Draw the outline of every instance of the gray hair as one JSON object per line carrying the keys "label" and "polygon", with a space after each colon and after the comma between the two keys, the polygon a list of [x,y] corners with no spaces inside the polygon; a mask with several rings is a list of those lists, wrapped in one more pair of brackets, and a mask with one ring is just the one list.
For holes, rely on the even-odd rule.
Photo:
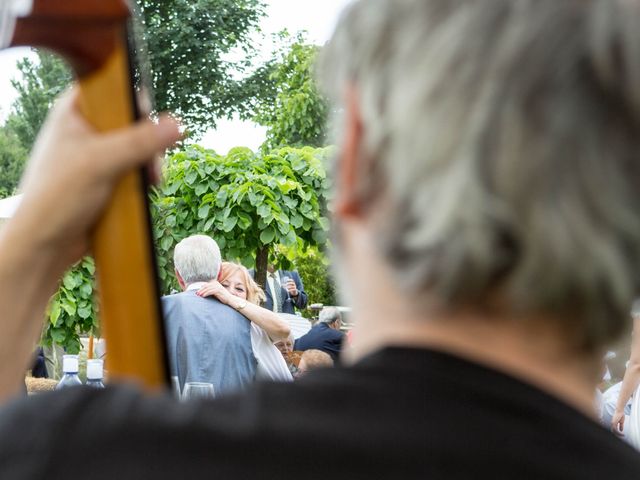
{"label": "gray hair", "polygon": [[211,237],[204,235],[194,235],[184,239],[177,244],[174,250],[174,264],[175,268],[187,285],[197,282],[205,282],[217,278],[221,264],[221,255],[219,247],[215,241]]}
{"label": "gray hair", "polygon": [[342,319],[340,310],[336,307],[325,307],[320,311],[318,319],[319,323],[331,324],[337,321]]}
{"label": "gray hair", "polygon": [[375,227],[379,250],[388,261],[403,288],[446,307],[476,305],[517,314],[542,313],[556,317],[577,348],[590,352],[614,340],[628,328],[630,306],[640,287],[640,2],[616,0],[361,0],[348,7],[323,55],[323,80],[334,101],[340,102],[351,85],[358,97],[363,133],[360,161],[369,169],[359,177],[358,193],[363,203],[377,210]]}

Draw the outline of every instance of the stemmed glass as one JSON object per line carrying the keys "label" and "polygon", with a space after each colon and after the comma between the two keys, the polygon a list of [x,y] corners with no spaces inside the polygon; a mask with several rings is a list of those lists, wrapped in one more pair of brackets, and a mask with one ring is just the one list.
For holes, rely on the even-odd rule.
{"label": "stemmed glass", "polygon": [[291,297],[289,291],[287,287],[288,282],[292,280],[291,279],[289,276],[284,276],[282,277],[281,278],[281,284],[284,288],[286,292],[287,298],[288,301]]}
{"label": "stemmed glass", "polygon": [[180,387],[179,380],[177,376],[172,376],[171,379],[172,390],[177,399],[181,399],[181,392]]}
{"label": "stemmed glass", "polygon": [[184,400],[214,398],[215,396],[214,388],[213,384],[209,383],[201,382],[186,382],[184,390],[182,394],[182,399]]}

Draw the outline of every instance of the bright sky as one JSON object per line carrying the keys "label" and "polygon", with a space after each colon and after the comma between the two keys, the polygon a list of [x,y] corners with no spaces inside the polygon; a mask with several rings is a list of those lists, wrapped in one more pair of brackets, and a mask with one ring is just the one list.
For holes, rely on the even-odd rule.
{"label": "bright sky", "polygon": [[[271,34],[286,29],[291,33],[303,30],[308,31],[308,40],[321,45],[330,37],[340,12],[350,0],[267,0],[267,16],[262,23],[262,28],[268,39]],[[250,122],[220,120],[216,131],[210,131],[205,135],[200,143],[207,147],[212,148],[221,154],[225,154],[230,148],[237,146],[246,146],[255,150],[264,140],[265,133],[263,128]],[[2,52],[0,56],[0,71],[5,72],[0,78],[0,119],[4,119],[15,96],[10,80],[16,77],[18,73],[15,67],[16,61],[30,52],[26,49],[15,49]],[[264,45],[268,50],[270,45]]]}

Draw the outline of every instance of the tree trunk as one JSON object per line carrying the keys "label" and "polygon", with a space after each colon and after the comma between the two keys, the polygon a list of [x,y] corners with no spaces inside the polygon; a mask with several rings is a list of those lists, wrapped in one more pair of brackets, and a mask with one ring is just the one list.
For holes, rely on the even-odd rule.
{"label": "tree trunk", "polygon": [[256,257],[255,280],[260,286],[264,290],[266,286],[267,267],[268,263],[269,249],[268,245],[257,248]]}

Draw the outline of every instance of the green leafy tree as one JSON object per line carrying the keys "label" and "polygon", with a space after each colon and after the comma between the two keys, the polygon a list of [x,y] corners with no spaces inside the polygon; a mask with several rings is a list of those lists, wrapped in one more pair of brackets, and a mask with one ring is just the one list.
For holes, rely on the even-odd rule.
{"label": "green leafy tree", "polygon": [[[258,68],[246,79],[241,78],[249,74],[259,22],[265,13],[263,1],[259,0],[136,0],[140,10],[145,42],[140,49],[141,57],[148,59],[150,65],[152,90],[157,109],[174,111],[193,133],[198,134],[214,126],[216,119],[237,112],[246,117],[254,99],[272,87],[267,78],[270,69]],[[68,86],[72,78],[69,69],[59,58],[43,51],[37,51],[38,59],[24,58],[16,65],[22,77],[11,82],[18,94],[10,121],[24,148],[30,149],[55,97]]]}
{"label": "green leafy tree", "polygon": [[218,242],[225,258],[238,260],[248,267],[256,266],[256,279],[264,286],[269,251],[277,244],[306,246],[322,244],[326,241],[329,223],[324,214],[324,196],[328,186],[324,162],[330,153],[330,148],[318,149],[307,147],[299,149],[287,147],[262,155],[241,147],[233,149],[224,157],[198,146],[192,146],[171,156],[165,170],[165,184],[152,195],[156,243],[158,247],[161,278],[169,290],[173,285],[172,252],[176,243],[188,235],[199,233],[209,234]]}
{"label": "green leafy tree", "polygon": [[[315,76],[314,66],[320,47],[304,43],[303,37],[297,36],[290,45],[282,48],[277,54],[277,59],[265,66],[265,72],[269,72],[269,79],[274,86],[262,88],[266,96],[256,107],[255,121],[268,128],[266,145],[269,149],[284,146],[325,146],[328,102],[319,92]],[[270,92],[275,93],[269,97]]]}
{"label": "green leafy tree", "polygon": [[0,181],[0,198],[13,194],[19,182],[29,152],[52,104],[58,94],[68,86],[71,78],[70,74],[63,62],[54,56],[45,52],[38,52],[37,60],[26,57],[16,63],[20,74],[19,78],[12,80],[12,85],[16,91],[17,95],[4,126],[0,127],[0,170],[2,174]]}
{"label": "green leafy tree", "polygon": [[53,55],[39,50],[37,62],[27,57],[17,62],[17,67],[21,75],[20,78],[12,80],[12,85],[17,93],[17,97],[12,106],[12,112],[7,121],[7,125],[17,136],[23,148],[28,151],[31,149],[38,133],[55,99],[70,83],[72,78],[69,70],[62,60]]}
{"label": "green leafy tree", "polygon": [[[251,95],[257,95],[265,84],[266,70],[258,69],[246,83],[235,79],[249,67],[249,59],[234,61],[228,59],[230,53],[239,50],[247,53],[251,51],[250,35],[257,30],[258,21],[264,14],[264,5],[258,0],[139,0],[144,24],[148,30],[145,35],[148,47],[144,53],[150,60],[153,71],[152,81],[159,110],[174,110],[193,131],[200,132],[215,124],[214,118],[246,109],[244,100]],[[15,189],[25,160],[56,96],[68,86],[71,80],[70,71],[60,59],[45,52],[37,52],[38,59],[24,58],[17,65],[22,77],[12,82],[18,94],[5,128],[0,131],[0,163],[3,173],[0,185],[0,196],[10,194]],[[87,258],[66,274],[60,289],[52,299],[48,323],[44,333],[44,342],[62,345],[69,353],[80,350],[79,334],[96,331],[98,321],[91,295],[93,288],[93,262]]]}
{"label": "green leafy tree", "polygon": [[147,47],[142,56],[147,57],[150,63],[153,89],[158,110],[174,111],[193,132],[200,133],[214,126],[216,119],[246,109],[245,100],[256,94],[256,88],[263,84],[263,71],[259,69],[245,87],[241,77],[249,71],[253,52],[253,45],[260,20],[264,15],[264,3],[259,0],[137,0],[144,28]]}
{"label": "green leafy tree", "polygon": [[[7,194],[13,193],[22,172],[27,155],[55,99],[70,83],[72,78],[69,70],[62,60],[51,54],[39,50],[37,60],[26,57],[17,63],[17,67],[21,74],[20,78],[12,80],[12,84],[18,95],[12,106],[12,111],[5,125],[0,131],[0,160],[5,174],[0,181],[0,192],[3,188]],[[54,343],[64,347],[68,353],[77,353],[81,350],[80,334],[97,332],[98,320],[92,294],[94,287],[94,265],[91,259],[85,258],[65,274],[59,289],[52,299],[49,308],[48,320],[43,335],[43,343],[48,344]]]}
{"label": "green leafy tree", "polygon": [[93,260],[87,257],[82,260],[65,274],[59,289],[52,299],[49,308],[48,321],[44,332],[43,339],[45,344],[54,343],[63,346],[68,353],[75,354],[81,350],[80,335],[88,333],[97,334],[99,326],[97,312],[93,299],[95,266]]}
{"label": "green leafy tree", "polygon": [[0,176],[0,198],[4,198],[13,194],[19,182],[27,156],[27,151],[22,145],[16,134],[10,127],[6,125],[0,128],[0,172],[3,172]]}

